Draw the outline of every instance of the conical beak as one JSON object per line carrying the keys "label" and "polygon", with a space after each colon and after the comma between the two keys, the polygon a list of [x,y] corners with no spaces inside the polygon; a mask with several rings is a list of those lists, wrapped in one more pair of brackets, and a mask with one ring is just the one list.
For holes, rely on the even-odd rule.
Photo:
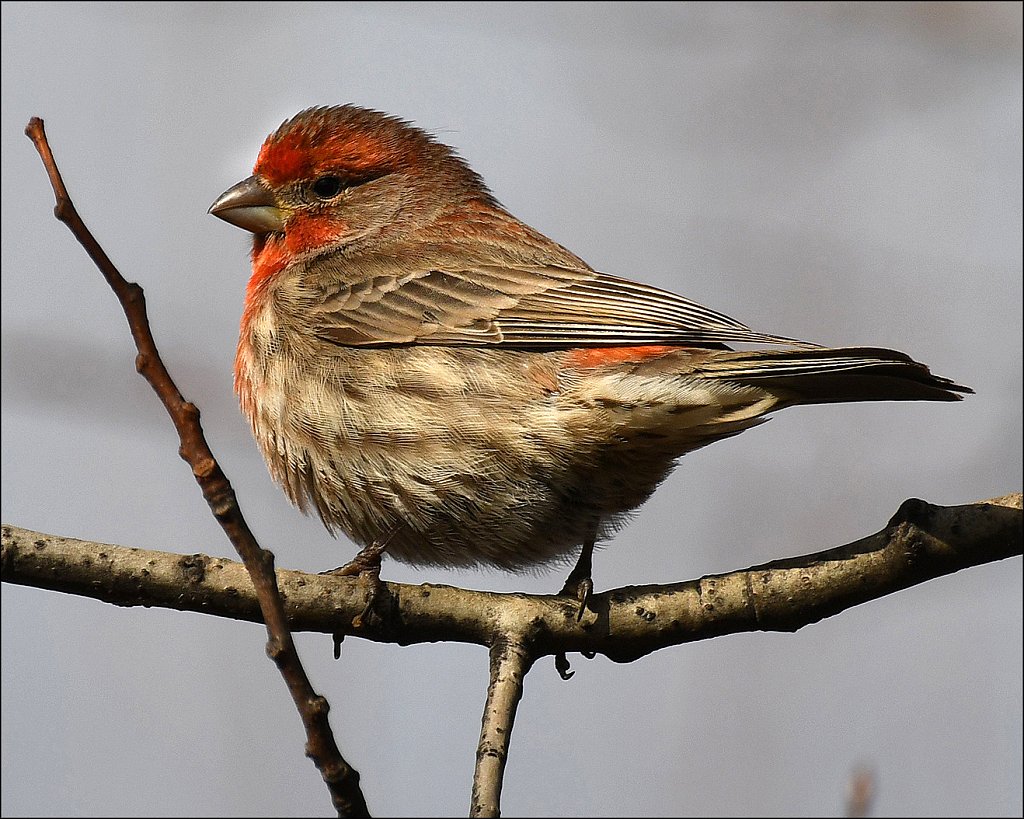
{"label": "conical beak", "polygon": [[264,233],[283,232],[285,227],[285,213],[276,203],[271,192],[254,176],[246,179],[225,191],[209,208],[210,213],[234,225],[254,233]]}

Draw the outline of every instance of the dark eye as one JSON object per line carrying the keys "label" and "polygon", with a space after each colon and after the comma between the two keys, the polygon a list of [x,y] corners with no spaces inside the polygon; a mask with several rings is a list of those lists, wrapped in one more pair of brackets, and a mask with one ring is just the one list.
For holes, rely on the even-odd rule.
{"label": "dark eye", "polygon": [[342,189],[342,182],[338,177],[332,176],[324,176],[317,179],[312,185],[312,191],[319,199],[330,199],[337,195]]}

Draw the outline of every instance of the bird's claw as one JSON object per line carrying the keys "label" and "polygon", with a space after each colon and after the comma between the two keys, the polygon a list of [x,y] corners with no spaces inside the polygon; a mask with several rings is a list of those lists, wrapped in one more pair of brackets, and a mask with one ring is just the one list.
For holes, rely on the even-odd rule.
{"label": "bird's claw", "polygon": [[571,574],[560,592],[560,596],[570,597],[577,601],[578,605],[575,618],[577,622],[581,621],[593,592],[593,582],[591,577],[575,578]]}

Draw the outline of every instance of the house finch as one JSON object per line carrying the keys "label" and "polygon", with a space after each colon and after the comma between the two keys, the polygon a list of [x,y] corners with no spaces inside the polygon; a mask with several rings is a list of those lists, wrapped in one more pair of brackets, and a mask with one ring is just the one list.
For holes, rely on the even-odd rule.
{"label": "house finch", "polygon": [[[315,509],[329,530],[342,531],[378,560],[382,548],[398,560],[420,565],[491,566],[517,571],[582,556],[564,591],[586,598],[592,546],[646,500],[683,454],[761,423],[767,413],[790,405],[869,400],[957,400],[971,389],[939,377],[901,352],[867,347],[832,349],[753,331],[740,322],[667,291],[593,270],[584,261],[505,211],[478,176],[453,150],[406,122],[350,105],[308,109],[282,124],[263,144],[251,177],[226,191],[209,210],[255,235],[235,366],[235,389],[272,474],[301,510]],[[785,345],[785,349],[734,351],[732,344]]]}

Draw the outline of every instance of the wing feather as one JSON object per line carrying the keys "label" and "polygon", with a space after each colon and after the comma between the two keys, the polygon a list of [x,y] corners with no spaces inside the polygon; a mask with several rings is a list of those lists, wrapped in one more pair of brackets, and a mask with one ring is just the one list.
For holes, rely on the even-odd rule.
{"label": "wing feather", "polygon": [[574,346],[661,344],[720,347],[729,343],[769,343],[812,346],[792,339],[756,332],[732,318],[670,292],[585,268],[484,264],[466,270],[433,269],[377,276],[365,281],[337,284],[318,306],[322,336],[342,345],[361,346],[396,344],[472,345],[479,346],[501,345],[522,348],[552,348]]}

